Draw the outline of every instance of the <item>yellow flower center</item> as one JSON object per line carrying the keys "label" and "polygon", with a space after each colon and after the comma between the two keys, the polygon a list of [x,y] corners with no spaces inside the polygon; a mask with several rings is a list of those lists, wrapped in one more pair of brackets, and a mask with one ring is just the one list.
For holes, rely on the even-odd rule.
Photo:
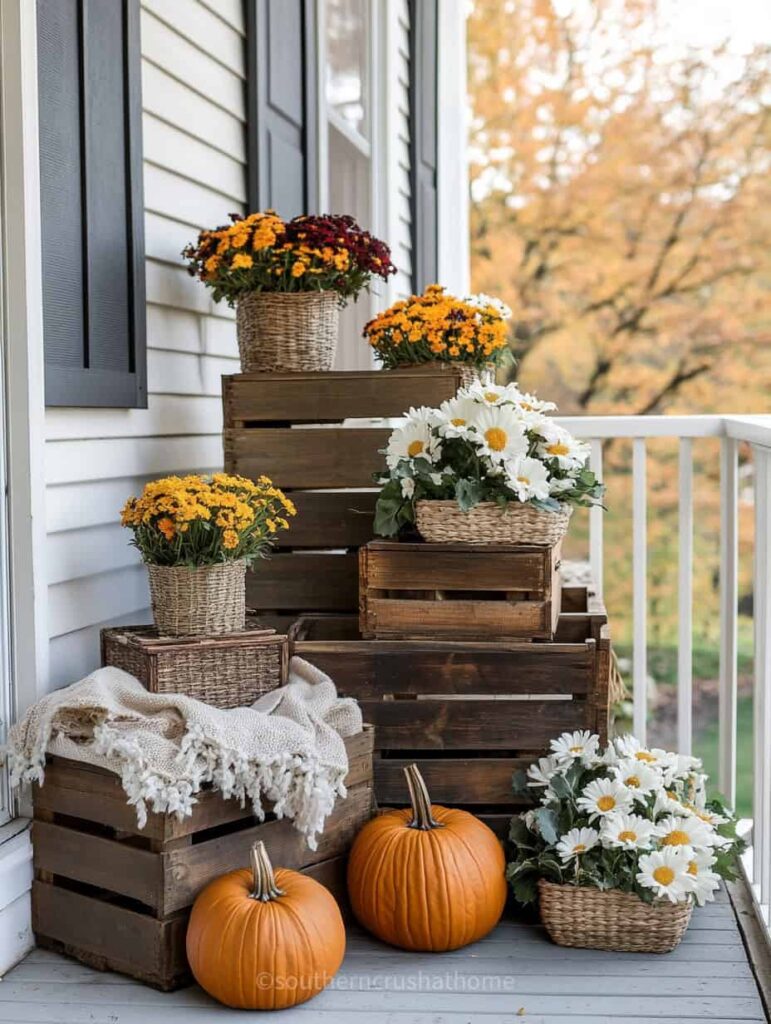
{"label": "yellow flower center", "polygon": [[642,750],[635,753],[635,758],[639,761],[650,763],[655,763],[656,759],[655,755],[654,755],[647,751]]}
{"label": "yellow flower center", "polygon": [[508,438],[507,433],[502,429],[498,427],[492,427],[485,431],[485,438],[489,447],[494,451],[500,452],[505,449]]}
{"label": "yellow flower center", "polygon": [[696,861],[691,861],[688,866],[687,871],[690,875],[694,876],[698,876],[698,866]]}
{"label": "yellow flower center", "polygon": [[624,782],[627,787],[634,788],[638,788],[640,785],[640,781],[638,776],[632,775],[625,778]]}
{"label": "yellow flower center", "polygon": [[[516,481],[528,485],[530,484],[530,478],[523,476],[518,476]],[[572,752],[576,752],[582,749],[581,748],[571,748]]]}
{"label": "yellow flower center", "polygon": [[603,812],[611,811],[616,805],[616,801],[614,797],[610,795],[603,795],[597,801],[597,808]]}
{"label": "yellow flower center", "polygon": [[618,836],[619,841],[626,842],[635,842],[637,839],[637,834],[633,831],[629,830],[625,830],[620,832]]}
{"label": "yellow flower center", "polygon": [[573,853],[581,853],[586,851],[586,845],[582,843],[579,843],[574,846]]}
{"label": "yellow flower center", "polygon": [[486,401],[490,403],[493,403],[497,401],[499,396],[492,392],[485,392],[483,396]]}
{"label": "yellow flower center", "polygon": [[547,453],[556,456],[565,455],[569,454],[569,448],[566,444],[559,442],[555,442],[547,447]]}
{"label": "yellow flower center", "polygon": [[407,450],[410,457],[415,457],[419,455],[424,449],[424,443],[419,440],[413,440],[409,445]]}
{"label": "yellow flower center", "polygon": [[675,873],[673,869],[667,866],[663,865],[656,868],[653,872],[653,877],[656,882],[663,886],[668,886],[674,881]]}
{"label": "yellow flower center", "polygon": [[466,424],[467,421],[463,418],[454,418],[450,421],[452,425],[458,427]]}
{"label": "yellow flower center", "polygon": [[[576,745],[569,748],[570,752],[575,754],[580,753],[584,750],[582,745]],[[521,477],[516,478],[522,481],[527,482],[527,478]]]}
{"label": "yellow flower center", "polygon": [[526,411],[532,411],[533,407],[532,405],[526,402],[521,402],[523,403],[520,403],[522,409]]}
{"label": "yellow flower center", "polygon": [[675,829],[666,836],[663,840],[663,845],[673,846],[690,845],[690,838],[686,831]]}

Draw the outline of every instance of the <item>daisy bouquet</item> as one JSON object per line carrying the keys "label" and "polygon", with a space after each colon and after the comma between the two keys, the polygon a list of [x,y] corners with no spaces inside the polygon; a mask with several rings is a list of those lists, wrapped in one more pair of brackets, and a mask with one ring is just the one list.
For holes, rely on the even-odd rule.
{"label": "daisy bouquet", "polygon": [[508,351],[506,321],[512,317],[511,309],[499,300],[483,294],[457,298],[446,292],[442,286],[434,284],[429,286],[422,295],[396,302],[365,325],[363,334],[386,369],[435,361],[466,364],[478,368],[499,363]]}
{"label": "daisy bouquet", "polygon": [[403,423],[391,433],[385,452],[388,476],[380,481],[382,487],[376,507],[375,531],[382,536],[395,536],[403,526],[415,523],[418,501],[454,501],[463,513],[489,502],[504,512],[508,506],[526,505],[543,512],[563,512],[574,506],[598,505],[604,489],[588,466],[589,446],[558,425],[548,414],[556,410],[556,405],[520,391],[516,384],[502,385],[475,382],[437,408],[410,408]]}
{"label": "daisy bouquet", "polygon": [[713,899],[721,878],[734,878],[734,862],[745,846],[736,835],[735,818],[718,797],[706,797],[707,777],[698,758],[643,747],[631,736],[615,739],[601,752],[598,737],[587,732],[566,733],[551,743],[551,753],[514,777],[514,789],[540,797],[540,804],[512,819],[509,838],[513,854],[506,873],[516,899],[524,904],[535,900],[539,878],[551,883],[631,893],[646,903],[704,903]]}

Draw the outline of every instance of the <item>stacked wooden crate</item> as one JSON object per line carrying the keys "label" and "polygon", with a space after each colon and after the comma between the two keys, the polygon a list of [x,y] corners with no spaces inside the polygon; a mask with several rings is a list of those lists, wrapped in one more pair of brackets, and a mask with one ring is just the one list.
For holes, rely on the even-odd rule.
{"label": "stacked wooden crate", "polygon": [[247,604],[261,613],[262,620],[284,629],[302,612],[355,612],[358,606],[358,548],[373,538],[373,516],[377,491],[374,476],[386,467],[381,451],[390,433],[388,419],[401,416],[410,406],[437,405],[454,395],[461,383],[459,372],[449,367],[386,372],[378,371],[279,374],[242,374],[223,377],[224,449],[226,471],[254,478],[264,474],[289,493],[298,511],[280,548],[269,560],[260,562],[247,578]]}
{"label": "stacked wooden crate", "polygon": [[354,837],[373,812],[372,768],[373,730],[369,728],[345,741],[349,760],[347,799],[338,802],[313,852],[289,819],[278,820],[269,813],[264,824],[257,823],[251,811],[209,789],[201,793],[190,817],[150,813],[145,828],[138,828],[135,809],[128,804],[118,775],[80,762],[52,758],[47,765],[44,786],[35,787],[33,833],[35,878],[32,893],[33,928],[39,945],[63,952],[100,969],[122,972],[164,990],[177,988],[190,980],[185,951],[185,934],[191,905],[199,891],[215,877],[239,867],[248,867],[251,844],[264,839],[275,865],[300,870],[326,885],[344,906],[346,854]]}

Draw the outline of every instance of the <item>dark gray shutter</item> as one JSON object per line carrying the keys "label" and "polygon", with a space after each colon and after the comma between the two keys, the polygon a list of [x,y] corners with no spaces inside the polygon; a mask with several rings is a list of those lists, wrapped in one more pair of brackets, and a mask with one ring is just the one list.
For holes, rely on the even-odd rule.
{"label": "dark gray shutter", "polygon": [[247,0],[248,78],[248,126],[249,204],[251,210],[273,209],[286,218],[315,211],[318,164],[317,124],[317,53],[315,0]]}
{"label": "dark gray shutter", "polygon": [[146,407],[146,341],[142,173],[139,14],[139,0],[37,0],[45,386],[46,405]]}
{"label": "dark gray shutter", "polygon": [[410,0],[411,44],[410,81],[412,241],[413,290],[420,292],[429,284],[436,282],[438,273],[437,165],[438,161],[437,134],[438,87],[438,0]]}

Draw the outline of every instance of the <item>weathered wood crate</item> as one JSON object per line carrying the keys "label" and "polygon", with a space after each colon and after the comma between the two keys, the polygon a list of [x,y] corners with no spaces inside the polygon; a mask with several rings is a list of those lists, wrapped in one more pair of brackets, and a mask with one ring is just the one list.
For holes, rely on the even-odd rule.
{"label": "weathered wood crate", "polygon": [[373,813],[372,765],[373,731],[370,727],[346,741],[350,766],[346,781],[348,797],[338,803],[314,852],[290,821],[270,817],[261,825],[234,800],[226,801],[212,790],[202,792],[191,817],[181,820],[171,815],[150,814],[145,829],[138,830],[135,809],[128,805],[120,781],[115,774],[79,762],[50,758],[43,787],[35,786],[33,837],[35,879],[32,892],[33,929],[39,945],[61,951],[99,969],[119,971],[166,991],[190,982],[185,952],[185,935],[191,905],[199,891],[216,876],[249,864],[249,851],[255,840],[264,839],[275,867],[295,868],[317,879],[344,903],[346,855],[354,836]]}
{"label": "weathered wood crate", "polygon": [[558,624],[560,605],[560,545],[553,547],[533,546],[405,543],[374,541],[360,548],[360,630],[363,638],[396,639],[511,639],[551,639]]}
{"label": "weathered wood crate", "polygon": [[378,805],[401,805],[407,801],[401,768],[413,761],[417,762],[435,802],[471,809],[501,833],[506,830],[510,816],[522,803],[512,795],[511,774],[547,752],[550,740],[565,730],[589,729],[607,740],[610,638],[604,606],[584,588],[563,588],[563,609],[553,642],[499,641],[489,642],[362,639],[354,617],[312,616],[299,620],[289,631],[290,651],[308,659],[333,677],[341,693],[358,698],[366,721],[376,725],[375,792]]}
{"label": "weathered wood crate", "polygon": [[386,419],[401,416],[411,406],[436,405],[453,396],[461,383],[459,371],[449,366],[393,371],[365,371],[281,374],[243,374],[223,377],[224,453],[226,471],[254,478],[264,473],[291,495],[299,512],[279,539],[282,546],[269,560],[259,562],[247,577],[247,604],[282,630],[303,611],[356,611],[358,607],[358,548],[373,538],[373,517],[377,491],[373,476],[386,467],[381,451],[391,431]]}
{"label": "weathered wood crate", "polygon": [[233,634],[197,637],[161,637],[153,626],[108,627],[101,631],[101,665],[117,667],[136,677],[152,693],[185,694],[219,708],[241,707],[250,705],[263,694],[283,685],[287,679],[288,653],[286,636],[269,629],[249,628]]}

